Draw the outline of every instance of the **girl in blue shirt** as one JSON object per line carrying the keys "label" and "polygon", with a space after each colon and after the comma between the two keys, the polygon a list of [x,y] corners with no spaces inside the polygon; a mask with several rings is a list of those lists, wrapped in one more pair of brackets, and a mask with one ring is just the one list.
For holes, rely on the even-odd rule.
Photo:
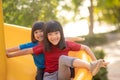
{"label": "girl in blue shirt", "polygon": [[[32,27],[31,36],[31,42],[25,43],[26,44],[21,44],[18,46],[10,48],[9,48],[5,51],[8,53],[16,51],[21,50],[28,48],[31,48],[37,45],[37,44],[42,42],[43,38],[43,32],[44,26],[44,22],[35,22]],[[45,68],[44,61],[44,54],[42,54],[36,55],[32,54],[34,61],[35,64],[37,68],[37,73],[35,79],[36,80],[43,80],[44,68]]]}

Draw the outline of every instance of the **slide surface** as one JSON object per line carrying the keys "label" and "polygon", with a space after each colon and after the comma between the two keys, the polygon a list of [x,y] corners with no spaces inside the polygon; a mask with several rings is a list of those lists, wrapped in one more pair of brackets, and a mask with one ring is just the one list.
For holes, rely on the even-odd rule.
{"label": "slide surface", "polygon": [[[13,58],[8,58],[4,57],[7,59],[7,65],[6,65],[7,67],[6,74],[7,72],[6,76],[7,80],[35,80],[36,71],[36,67],[35,66],[31,55],[24,55],[26,56],[22,56]],[[5,44],[6,48],[12,47],[14,46],[18,46],[19,44],[29,42],[30,40],[31,35],[29,34],[31,33],[29,28],[23,28],[23,27],[14,25],[4,24],[5,40]],[[83,69],[77,69],[76,67],[75,72],[75,76],[74,80],[92,80],[92,78],[91,73],[86,70],[87,69],[81,68]],[[90,62],[91,60],[90,58],[85,51],[83,51],[71,52],[73,51],[69,52],[69,56],[77,57],[87,61]],[[1,44],[0,46],[2,46]]]}

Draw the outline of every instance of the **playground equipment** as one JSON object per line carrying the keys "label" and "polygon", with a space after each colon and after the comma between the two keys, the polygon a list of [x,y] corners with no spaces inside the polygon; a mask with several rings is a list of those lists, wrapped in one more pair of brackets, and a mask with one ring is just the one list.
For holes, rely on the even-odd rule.
{"label": "playground equipment", "polygon": [[[31,38],[30,33],[31,33],[30,30],[32,29],[28,28],[27,28],[19,26],[9,24],[5,24],[3,20],[2,9],[2,1],[0,0],[0,80],[34,80],[35,78],[36,72],[36,68],[35,66],[31,55],[27,55],[13,58],[7,58],[5,55],[5,48],[14,47],[12,46],[17,46],[22,43],[25,43],[30,41],[30,36]],[[76,67],[75,72],[75,76],[74,80],[92,80],[92,76],[90,72],[89,72],[85,69],[84,68],[78,69]],[[91,58],[87,55],[88,54],[84,51],[71,52],[73,51],[69,52],[69,56],[72,56],[80,58],[85,60],[89,62],[90,60],[91,62]]]}

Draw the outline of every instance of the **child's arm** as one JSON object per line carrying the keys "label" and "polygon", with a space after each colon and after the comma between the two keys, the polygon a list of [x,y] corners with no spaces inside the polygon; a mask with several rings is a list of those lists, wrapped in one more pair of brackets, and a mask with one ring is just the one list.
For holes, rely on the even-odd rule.
{"label": "child's arm", "polygon": [[6,54],[8,58],[20,56],[24,55],[31,54],[33,53],[33,49],[31,48],[27,48],[29,49],[26,49],[18,51],[11,53],[6,52]]}
{"label": "child's arm", "polygon": [[90,58],[91,57],[93,61],[97,60],[94,54],[89,47],[85,45],[81,45],[81,49],[86,51],[88,54],[89,56],[90,54]]}
{"label": "child's arm", "polygon": [[[82,45],[81,44],[81,49],[85,50],[88,54],[89,55],[90,55],[93,61],[97,60],[94,54],[88,46]],[[105,67],[104,68],[110,63],[105,61],[103,62],[101,67]]]}
{"label": "child's arm", "polygon": [[75,41],[84,41],[85,39],[86,38],[78,37],[65,37],[66,40]]}
{"label": "child's arm", "polygon": [[14,47],[6,49],[6,53],[7,51],[8,53],[20,50],[19,46],[15,46],[17,47]]}

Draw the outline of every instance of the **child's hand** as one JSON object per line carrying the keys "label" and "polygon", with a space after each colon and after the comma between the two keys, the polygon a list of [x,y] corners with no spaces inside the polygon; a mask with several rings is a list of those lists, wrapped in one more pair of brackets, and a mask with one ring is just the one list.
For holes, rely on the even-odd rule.
{"label": "child's hand", "polygon": [[11,54],[6,51],[6,55],[8,58],[12,57]]}
{"label": "child's hand", "polygon": [[84,41],[86,39],[82,37],[66,37],[66,40],[75,41]]}
{"label": "child's hand", "polygon": [[84,41],[85,39],[86,38],[79,37],[79,41]]}
{"label": "child's hand", "polygon": [[84,41],[86,39],[81,37],[77,37],[73,40],[76,41]]}

